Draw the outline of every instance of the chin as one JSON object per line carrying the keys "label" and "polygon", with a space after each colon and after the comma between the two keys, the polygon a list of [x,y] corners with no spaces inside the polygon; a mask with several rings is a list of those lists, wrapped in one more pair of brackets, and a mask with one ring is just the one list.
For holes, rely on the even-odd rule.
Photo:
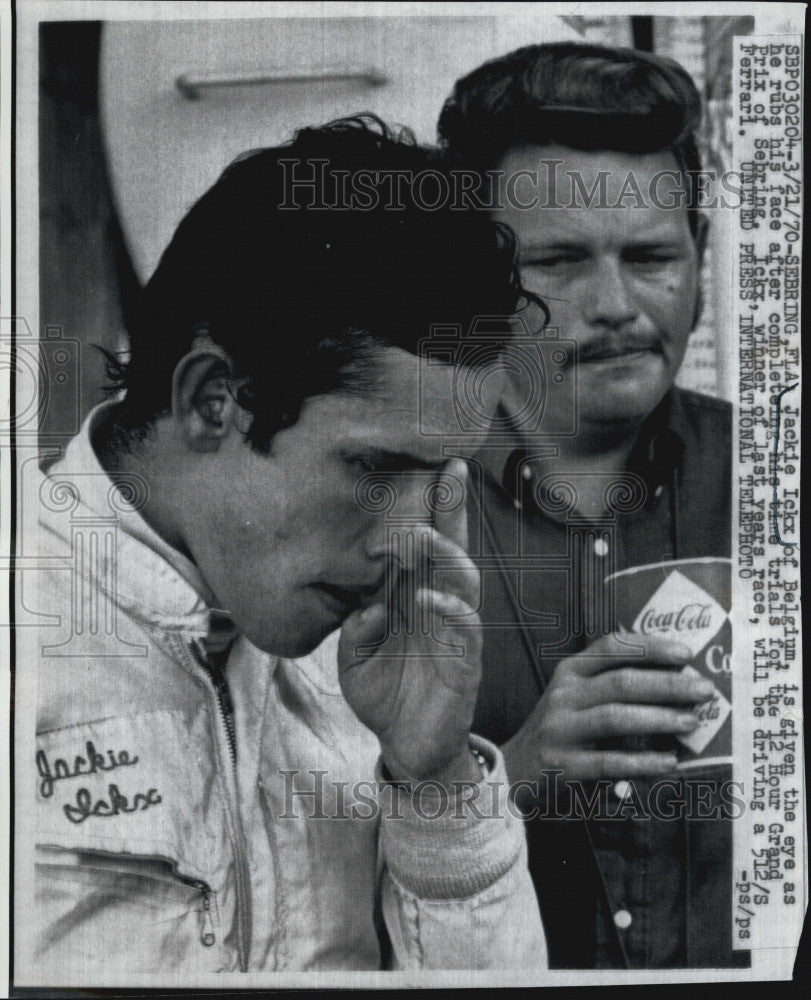
{"label": "chin", "polygon": [[604,422],[617,424],[630,423],[640,423],[648,417],[663,399],[670,387],[670,383],[655,383],[657,384],[644,383],[638,384],[631,389],[626,385],[614,392],[611,391],[611,386],[605,386],[598,406],[588,414],[588,420],[595,422]]}
{"label": "chin", "polygon": [[649,407],[613,407],[605,406],[584,416],[584,421],[594,426],[611,427],[619,428],[625,426],[633,427],[643,422],[655,408],[655,404]]}
{"label": "chin", "polygon": [[312,627],[305,633],[300,632],[292,633],[286,629],[278,630],[271,634],[264,633],[255,637],[246,636],[258,649],[267,654],[286,659],[296,659],[307,655],[317,648],[334,629],[326,626],[316,632]]}

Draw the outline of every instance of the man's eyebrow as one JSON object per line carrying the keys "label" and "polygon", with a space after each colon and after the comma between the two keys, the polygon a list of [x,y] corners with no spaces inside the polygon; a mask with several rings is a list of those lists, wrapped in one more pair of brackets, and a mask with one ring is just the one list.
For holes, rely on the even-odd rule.
{"label": "man's eyebrow", "polygon": [[[684,247],[684,242],[669,235],[664,234],[660,237],[654,233],[642,235],[638,238],[631,237],[623,241],[622,245],[623,249],[643,250],[648,249],[680,249]],[[520,249],[519,255],[521,259],[537,254],[551,253],[562,251],[582,250],[587,251],[591,249],[587,240],[574,239],[567,241],[556,240],[552,242],[531,244]]]}
{"label": "man's eyebrow", "polygon": [[629,242],[623,245],[620,256],[649,255],[666,259],[681,259],[689,256],[689,249],[682,243],[664,240],[658,241],[650,240],[635,242]]}
{"label": "man's eyebrow", "polygon": [[388,449],[360,442],[356,444],[345,444],[338,448],[339,457],[347,461],[351,461],[361,459],[375,465],[394,470],[401,468],[414,468],[428,471],[439,472],[448,461],[444,456],[434,460],[427,460],[409,452]]}
{"label": "man's eyebrow", "polygon": [[520,249],[521,255],[559,250],[568,250],[580,248],[585,245],[585,241],[574,238],[570,240],[559,240],[529,245]]}

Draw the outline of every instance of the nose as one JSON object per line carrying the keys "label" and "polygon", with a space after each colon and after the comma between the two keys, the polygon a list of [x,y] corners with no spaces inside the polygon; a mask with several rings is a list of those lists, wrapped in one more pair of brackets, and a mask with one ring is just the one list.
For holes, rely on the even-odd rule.
{"label": "nose", "polygon": [[402,473],[377,477],[379,501],[375,510],[369,509],[365,545],[367,556],[373,560],[389,558],[392,553],[392,544],[398,539],[403,540],[406,535],[411,535],[432,524],[431,497],[431,477],[424,472],[414,474]]}
{"label": "nose", "polygon": [[590,325],[618,328],[632,322],[638,318],[640,310],[636,304],[632,291],[628,286],[629,279],[619,259],[611,257],[599,258],[589,278],[584,301],[584,317]]}
{"label": "nose", "polygon": [[407,558],[408,565],[430,555],[431,545],[430,535],[433,528],[465,550],[467,546],[467,524],[465,510],[467,491],[467,466],[463,460],[455,458],[446,461],[441,471],[433,472],[422,470],[397,474],[388,479],[388,501],[385,509],[374,515],[369,524],[366,540],[366,553],[372,559],[394,555],[398,558]]}

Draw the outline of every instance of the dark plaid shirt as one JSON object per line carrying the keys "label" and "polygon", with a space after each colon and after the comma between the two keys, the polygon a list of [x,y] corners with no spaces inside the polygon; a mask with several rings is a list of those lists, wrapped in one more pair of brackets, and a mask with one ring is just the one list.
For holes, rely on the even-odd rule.
{"label": "dark plaid shirt", "polygon": [[[474,487],[469,511],[472,552],[483,569],[484,674],[472,730],[499,743],[508,739],[524,724],[562,657],[585,647],[604,631],[606,611],[600,598],[603,577],[620,569],[679,558],[730,556],[731,478],[731,413],[728,403],[675,388],[643,425],[622,482],[606,483],[615,511],[601,520],[578,518],[565,488],[543,490],[543,468],[531,459],[548,454],[549,438],[540,439],[537,447],[508,432],[491,439],[472,466]],[[552,967],[659,967],[748,965],[748,954],[731,951],[731,823],[727,820],[692,821],[624,820],[605,822],[541,818],[528,823],[531,864],[546,929]],[[690,772],[690,778],[729,779],[729,768],[715,767],[704,772]],[[648,784],[636,780],[635,788],[644,801]]]}

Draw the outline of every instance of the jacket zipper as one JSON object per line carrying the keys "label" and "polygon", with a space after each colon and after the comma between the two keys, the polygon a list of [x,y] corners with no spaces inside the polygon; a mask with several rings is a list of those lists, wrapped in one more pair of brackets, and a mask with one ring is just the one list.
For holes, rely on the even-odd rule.
{"label": "jacket zipper", "polygon": [[225,673],[219,665],[206,662],[205,666],[214,686],[217,696],[218,704],[225,727],[232,763],[236,767],[237,753],[236,740],[233,715],[234,709]]}
{"label": "jacket zipper", "polygon": [[[238,923],[242,933],[238,935],[238,950],[240,970],[244,972],[248,970],[251,931],[250,890],[247,870],[244,834],[238,809],[229,809],[233,833]],[[209,661],[202,653],[196,642],[192,642],[190,647],[195,659],[203,668],[213,687],[218,708],[218,714],[223,724],[231,760],[234,795],[234,803],[236,806],[236,773],[237,751],[233,712],[233,705],[225,673],[220,666]]]}
{"label": "jacket zipper", "polygon": [[202,896],[203,920],[203,925],[200,939],[202,944],[206,947],[210,947],[215,944],[216,938],[212,914],[211,913],[211,889],[207,884],[201,881],[197,881],[193,884],[200,892]]}

